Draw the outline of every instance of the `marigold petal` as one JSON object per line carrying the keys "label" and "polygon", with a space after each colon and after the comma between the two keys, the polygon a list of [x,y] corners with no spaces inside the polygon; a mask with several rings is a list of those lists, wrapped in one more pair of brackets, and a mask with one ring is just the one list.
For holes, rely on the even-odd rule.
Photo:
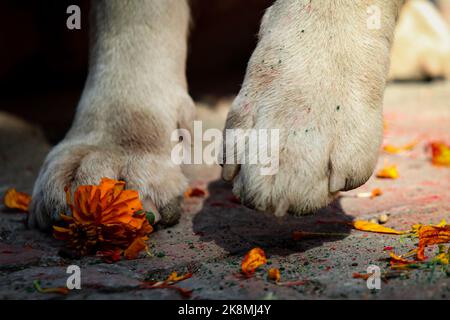
{"label": "marigold petal", "polygon": [[355,229],[363,231],[373,232],[378,233],[393,234],[400,235],[405,233],[406,232],[399,231],[389,228],[383,226],[375,223],[373,223],[366,221],[361,221],[357,220],[351,223],[351,224]]}
{"label": "marigold petal", "polygon": [[435,244],[441,244],[450,242],[450,224],[442,227],[432,226],[423,226],[419,229],[418,233],[419,237],[419,242],[417,254],[417,258],[422,261],[426,259],[424,253],[427,246]]}
{"label": "marigold petal", "polygon": [[57,240],[62,240],[66,241],[70,239],[71,231],[70,229],[56,226],[53,226],[53,234],[54,238],[59,239]]}
{"label": "marigold petal", "polygon": [[165,281],[166,282],[170,282],[174,283],[182,281],[192,277],[192,273],[188,273],[180,276],[178,276],[177,272],[172,272],[169,276]]}
{"label": "marigold petal", "polygon": [[280,271],[279,269],[275,268],[270,268],[268,272],[268,279],[277,282],[279,282],[281,278]]}
{"label": "marigold petal", "polygon": [[133,241],[129,247],[125,250],[124,255],[127,259],[134,259],[138,256],[141,251],[147,248],[147,245],[145,241],[149,239],[146,237],[138,237]]}
{"label": "marigold petal", "polygon": [[373,198],[383,195],[383,191],[379,188],[376,188],[372,190],[371,193],[371,198]]}
{"label": "marigold petal", "polygon": [[392,166],[387,166],[381,169],[376,175],[376,177],[383,179],[397,179],[399,176],[398,170],[396,165],[390,165]]}
{"label": "marigold petal", "polygon": [[267,260],[264,251],[260,248],[254,248],[247,253],[244,258],[241,265],[241,269],[244,274],[249,275],[253,274],[257,268],[266,263],[267,263]]}
{"label": "marigold petal", "polygon": [[418,141],[414,141],[405,145],[398,147],[391,145],[385,145],[383,148],[383,149],[386,153],[395,154],[401,153],[407,151],[411,151],[418,143]]}
{"label": "marigold petal", "polygon": [[405,264],[409,264],[416,263],[416,261],[410,260],[407,259],[401,256],[399,256],[392,252],[390,252],[390,264],[392,265]]}
{"label": "marigold petal", "polygon": [[437,142],[431,142],[430,145],[432,152],[432,164],[436,165],[437,166],[450,166],[450,146],[442,142],[435,141]]}
{"label": "marigold petal", "polygon": [[15,190],[17,189],[12,188],[8,190],[7,190],[4,196],[4,205],[8,208],[13,209],[17,209],[21,210],[25,212],[28,212],[30,203],[31,201],[31,196],[25,193],[19,192]]}
{"label": "marigold petal", "polygon": [[207,192],[203,189],[197,187],[193,188],[189,187],[184,193],[184,198],[188,198],[205,197],[207,194]]}
{"label": "marigold petal", "polygon": [[120,191],[124,190],[125,186],[125,182],[124,181],[120,181],[108,178],[102,178],[100,183],[98,187],[103,191],[107,192],[105,191],[112,189],[115,191]]}

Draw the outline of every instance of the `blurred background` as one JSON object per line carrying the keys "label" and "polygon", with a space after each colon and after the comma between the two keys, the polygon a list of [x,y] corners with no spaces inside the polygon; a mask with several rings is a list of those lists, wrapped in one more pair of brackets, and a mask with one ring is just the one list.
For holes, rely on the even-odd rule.
{"label": "blurred background", "polygon": [[[0,40],[2,47],[0,54],[0,110],[5,111],[41,128],[48,141],[53,144],[62,138],[70,125],[87,74],[89,1],[46,0],[42,1],[1,0],[0,5]],[[222,99],[231,97],[238,92],[248,60],[256,44],[256,37],[263,12],[274,0],[192,0],[193,20],[187,71],[190,91],[195,100],[212,106]],[[392,64],[390,79],[394,81],[426,83],[450,79],[450,0],[409,0],[401,15],[392,55]],[[82,30],[69,30],[65,27],[67,18],[66,9],[71,4],[80,5],[82,14]]]}

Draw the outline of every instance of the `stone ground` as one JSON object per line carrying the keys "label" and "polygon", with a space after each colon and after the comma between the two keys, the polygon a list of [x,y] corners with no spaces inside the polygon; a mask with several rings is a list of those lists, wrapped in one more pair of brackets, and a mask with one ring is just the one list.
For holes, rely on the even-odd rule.
{"label": "stone ground", "polygon": [[[193,291],[191,299],[430,299],[450,299],[450,277],[441,271],[413,270],[399,276],[388,273],[389,280],[382,283],[381,290],[368,290],[364,280],[352,278],[354,272],[364,273],[370,264],[379,265],[383,272],[388,271],[386,246],[391,246],[399,254],[415,246],[415,241],[398,237],[351,230],[342,224],[326,224],[318,222],[329,220],[349,221],[353,219],[368,219],[384,213],[391,214],[387,226],[404,230],[416,223],[438,223],[444,218],[450,218],[450,169],[433,167],[430,163],[427,142],[431,140],[444,140],[450,143],[450,83],[438,82],[427,84],[391,84],[386,93],[385,113],[387,125],[386,142],[398,145],[417,139],[421,142],[412,152],[400,155],[381,154],[379,164],[389,163],[398,164],[400,177],[397,181],[373,178],[360,189],[349,192],[316,215],[302,218],[289,217],[280,223],[263,214],[245,208],[233,201],[230,185],[219,180],[220,169],[216,167],[192,167],[186,169],[193,185],[208,188],[209,196],[204,199],[194,198],[185,200],[183,217],[176,227],[153,234],[150,241],[152,257],[144,256],[137,260],[107,264],[93,256],[74,261],[58,256],[62,244],[48,236],[24,227],[25,214],[12,212],[0,206],[0,299],[182,299],[178,292],[167,289],[149,290],[140,288],[141,281],[151,279],[164,279],[172,271],[193,273],[192,278],[181,282],[179,286]],[[0,113],[0,197],[10,186],[30,193],[39,167],[49,148],[39,129],[5,113]],[[82,268],[82,289],[69,292],[67,296],[40,293],[33,289],[33,280],[40,280],[43,287],[64,287],[67,278],[66,267],[73,263]],[[269,265],[261,268],[253,278],[245,279],[239,276],[240,263],[245,253],[255,246],[263,247],[269,259]],[[198,114],[212,127],[221,127],[226,110],[226,101],[213,111],[202,108]],[[342,233],[339,237],[328,237],[296,241],[290,236],[294,230]],[[279,268],[283,282],[297,281],[296,285],[277,285],[267,280],[265,275],[269,266]],[[384,191],[384,195],[373,200],[351,197],[359,192],[369,191],[377,187]]]}

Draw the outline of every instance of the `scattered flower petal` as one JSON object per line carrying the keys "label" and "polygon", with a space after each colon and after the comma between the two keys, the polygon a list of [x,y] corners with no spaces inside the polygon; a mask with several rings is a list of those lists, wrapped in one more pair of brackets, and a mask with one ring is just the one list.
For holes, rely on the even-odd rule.
{"label": "scattered flower petal", "polygon": [[383,193],[381,189],[377,188],[376,188],[369,192],[365,192],[359,193],[355,196],[358,198],[370,198],[372,199],[380,196],[384,194]]}
{"label": "scattered flower petal", "polygon": [[279,282],[281,278],[280,271],[280,270],[276,268],[272,268],[268,270],[268,279],[277,282]]}
{"label": "scattered flower petal", "polygon": [[355,279],[359,279],[368,280],[371,275],[372,274],[365,274],[357,273],[353,273],[353,278]]}
{"label": "scattered flower petal", "polygon": [[450,166],[450,146],[442,142],[431,142],[430,145],[432,153],[432,164],[433,164],[437,166]]}
{"label": "scattered flower petal", "polygon": [[383,147],[383,151],[390,154],[398,154],[406,151],[410,151],[413,150],[418,143],[418,141],[414,141],[402,146],[398,147],[391,145],[386,145]]}
{"label": "scattered flower petal", "polygon": [[371,197],[372,199],[376,197],[378,197],[382,195],[383,195],[383,193],[381,189],[380,188],[377,188],[373,189],[371,193]]}
{"label": "scattered flower petal", "polygon": [[124,252],[124,256],[129,260],[136,259],[140,252],[146,249],[147,249],[147,245],[145,241],[149,239],[149,238],[145,236],[143,237],[137,237]]}
{"label": "scattered flower petal", "polygon": [[400,235],[405,233],[406,232],[399,231],[379,225],[380,224],[373,223],[366,221],[360,221],[358,220],[351,223],[351,224],[355,229],[363,231],[373,232],[378,233],[393,234]]}
{"label": "scattered flower petal", "polygon": [[172,272],[166,280],[166,282],[174,283],[179,282],[192,277],[192,273],[188,273],[181,276],[178,276],[177,272]]}
{"label": "scattered flower petal", "polygon": [[253,274],[258,267],[267,263],[267,260],[264,251],[260,248],[254,248],[247,253],[244,258],[241,265],[241,269],[243,274],[249,276]]}
{"label": "scattered flower petal", "polygon": [[399,256],[392,252],[390,252],[390,264],[392,265],[396,265],[401,264],[399,265],[408,264],[412,264],[417,262],[415,261],[409,260],[401,256]]}
{"label": "scattered flower petal", "polygon": [[376,175],[376,177],[383,179],[397,179],[399,176],[398,170],[396,165],[390,165],[392,166],[387,166],[381,169]]}
{"label": "scattered flower petal", "polygon": [[172,272],[166,280],[162,281],[147,281],[143,283],[142,283],[140,287],[144,289],[172,289],[177,291],[182,297],[186,298],[190,298],[192,294],[192,290],[181,288],[174,286],[176,283],[187,279],[192,277],[192,273],[188,273],[182,276],[178,276],[176,272]]}
{"label": "scattered flower petal", "polygon": [[70,290],[66,287],[45,288],[42,288],[39,280],[37,280],[33,282],[33,284],[36,290],[41,293],[56,293],[66,295],[68,294]]}
{"label": "scattered flower petal", "polygon": [[104,262],[109,263],[114,263],[121,260],[122,256],[123,250],[117,249],[116,250],[100,251],[99,250],[96,254],[96,256],[102,258]]}
{"label": "scattered flower petal", "polygon": [[434,262],[438,263],[442,265],[448,265],[450,260],[450,246],[448,249],[443,245],[439,245],[439,253],[433,258],[432,262]]}
{"label": "scattered flower petal", "polygon": [[4,204],[7,208],[12,209],[18,209],[25,212],[28,212],[30,203],[31,201],[31,196],[25,193],[19,192],[15,190],[17,189],[12,188],[8,190],[7,190],[4,196]]}
{"label": "scattered flower petal", "polygon": [[207,194],[207,193],[204,189],[198,188],[193,188],[189,187],[184,193],[184,198],[195,198],[197,197],[202,198],[206,196]]}

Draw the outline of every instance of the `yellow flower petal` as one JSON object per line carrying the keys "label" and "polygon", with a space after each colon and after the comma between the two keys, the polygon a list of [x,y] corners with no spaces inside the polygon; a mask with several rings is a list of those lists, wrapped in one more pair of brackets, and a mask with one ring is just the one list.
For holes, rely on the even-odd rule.
{"label": "yellow flower petal", "polygon": [[360,221],[358,220],[351,223],[354,228],[361,231],[365,231],[379,233],[400,235],[405,233],[406,232],[399,231],[389,228],[383,226],[375,223],[373,223],[366,221]]}
{"label": "yellow flower petal", "polygon": [[390,165],[392,166],[387,166],[381,169],[376,175],[376,177],[384,179],[397,179],[399,176],[398,170],[396,165]]}
{"label": "yellow flower petal", "polygon": [[383,147],[383,151],[387,152],[385,153],[396,154],[401,153],[407,151],[411,151],[418,143],[417,141],[413,141],[403,146],[398,147],[391,145],[386,145]]}

